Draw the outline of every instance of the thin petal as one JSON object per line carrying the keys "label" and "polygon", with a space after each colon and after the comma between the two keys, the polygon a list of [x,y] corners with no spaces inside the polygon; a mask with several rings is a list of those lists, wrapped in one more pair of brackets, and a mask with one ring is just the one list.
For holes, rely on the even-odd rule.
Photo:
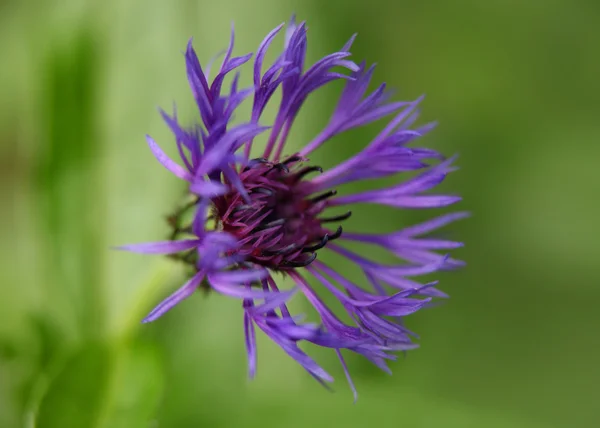
{"label": "thin petal", "polygon": [[189,240],[165,241],[133,244],[117,247],[117,249],[139,253],[148,254],[172,254],[192,249],[201,244],[201,240],[197,239],[193,239]]}
{"label": "thin petal", "polygon": [[458,202],[463,198],[457,196],[439,195],[415,196],[385,197],[369,192],[364,192],[362,193],[336,198],[330,201],[330,206],[339,206],[348,204],[367,203],[372,203],[404,208],[435,208],[448,206]]}
{"label": "thin petal", "polygon": [[279,307],[284,304],[297,292],[297,288],[293,288],[295,289],[289,291],[283,292],[270,292],[276,296],[270,297],[265,303],[260,305],[254,306],[248,310],[255,314],[265,314]]}
{"label": "thin petal", "polygon": [[457,220],[466,218],[470,216],[470,213],[466,212],[456,212],[454,213],[446,214],[416,225],[409,227],[405,228],[399,232],[399,235],[410,237],[417,236],[425,234],[442,227],[448,224]]}
{"label": "thin petal", "polygon": [[264,279],[268,275],[268,271],[265,269],[247,269],[243,270],[237,270],[225,272],[220,272],[211,274],[211,280],[221,283],[236,284],[241,284],[250,283]]}
{"label": "thin petal", "polygon": [[345,375],[351,389],[353,393],[354,401],[354,403],[356,403],[358,398],[358,394],[355,386],[350,375],[347,365],[344,359],[340,350],[336,349],[336,353],[341,364]]}
{"label": "thin petal", "polygon": [[185,180],[190,181],[192,178],[191,174],[185,169],[176,163],[167,156],[153,139],[148,135],[146,136],[147,142],[153,154],[160,163],[168,170],[173,173],[177,177]]}
{"label": "thin petal", "polygon": [[195,180],[190,187],[190,191],[198,195],[203,196],[209,198],[213,198],[224,194],[228,192],[228,187],[224,184],[219,182],[210,180],[206,181],[202,180]]}
{"label": "thin petal", "polygon": [[179,303],[192,295],[201,282],[204,277],[204,272],[200,271],[185,284],[174,293],[164,300],[150,312],[142,322],[145,323],[152,322],[160,317]]}
{"label": "thin petal", "polygon": [[256,341],[256,337],[254,325],[253,321],[250,315],[247,311],[252,307],[252,300],[244,300],[244,307],[246,308],[246,312],[244,314],[244,322],[245,342],[248,360],[248,373],[250,378],[253,379],[256,373],[257,360]]}
{"label": "thin petal", "polygon": [[255,58],[254,73],[254,85],[258,88],[260,84],[260,75],[263,61],[267,51],[270,45],[274,38],[279,32],[286,23],[282,23],[270,32],[263,40],[257,49],[257,53]]}

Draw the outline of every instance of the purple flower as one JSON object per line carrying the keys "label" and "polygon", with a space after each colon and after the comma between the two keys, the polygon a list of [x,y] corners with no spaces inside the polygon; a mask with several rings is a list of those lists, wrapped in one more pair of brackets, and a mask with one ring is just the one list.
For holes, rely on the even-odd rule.
{"label": "purple flower", "polygon": [[[432,150],[412,147],[413,142],[433,128],[433,123],[413,129],[421,99],[408,102],[392,102],[384,84],[367,93],[374,69],[349,60],[354,35],[341,50],[328,55],[309,67],[305,65],[307,34],[305,23],[296,24],[293,19],[286,28],[284,50],[269,67],[264,64],[265,53],[284,25],[277,26],[260,44],[254,62],[254,86],[249,89],[239,89],[236,73],[226,90],[225,77],[251,59],[251,54],[232,58],[233,37],[218,72],[211,83],[189,42],[185,55],[187,77],[199,110],[200,124],[187,128],[180,125],[176,115],[161,114],[174,134],[181,161],[172,161],[149,136],[148,143],[157,160],[177,177],[188,182],[191,201],[168,218],[173,231],[168,241],[126,246],[121,248],[144,253],[167,254],[190,265],[190,280],[150,312],[143,322],[155,320],[201,287],[241,300],[250,376],[255,375],[257,355],[255,329],[259,328],[321,383],[333,381],[332,377],[298,346],[303,341],[335,350],[356,398],[356,392],[342,354],[349,351],[360,354],[387,372],[387,361],[396,359],[395,352],[414,349],[413,334],[404,327],[403,318],[429,305],[432,298],[447,296],[435,288],[436,282],[421,284],[414,277],[460,266],[464,263],[437,252],[460,247],[460,242],[422,236],[462,217],[465,213],[446,214],[429,221],[385,234],[370,234],[343,230],[340,224],[351,216],[351,212],[328,214],[329,208],[366,203],[405,208],[441,208],[458,202],[460,197],[427,193],[453,171],[453,161]],[[338,104],[325,128],[299,152],[284,155],[288,136],[297,114],[307,97],[321,87],[338,79],[346,82]],[[386,117],[392,118],[382,131],[359,153],[327,171],[308,162],[311,153],[334,136]],[[356,181],[390,176],[412,171],[411,178],[388,187],[337,196],[336,187]],[[316,257],[322,250],[337,253],[362,270],[366,281],[362,286]],[[402,260],[390,266],[345,248],[347,241],[382,247]],[[306,323],[290,313],[286,304],[295,294],[302,294],[319,313],[319,323]],[[344,322],[329,309],[307,278],[338,299],[352,323]],[[282,93],[274,123],[269,127],[261,126],[262,113],[277,89]],[[232,126],[231,117],[242,101],[253,96],[252,114],[248,121]],[[268,134],[265,151],[258,157],[250,157],[254,137],[264,132]],[[281,291],[274,278],[276,273],[289,276],[297,286],[293,290]]]}

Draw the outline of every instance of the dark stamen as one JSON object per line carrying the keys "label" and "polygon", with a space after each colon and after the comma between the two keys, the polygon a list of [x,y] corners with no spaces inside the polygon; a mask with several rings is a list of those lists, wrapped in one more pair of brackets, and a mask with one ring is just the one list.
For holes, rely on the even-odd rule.
{"label": "dark stamen", "polygon": [[310,166],[312,167],[307,167],[303,168],[296,173],[294,177],[295,181],[300,181],[303,177],[312,172],[319,171],[317,172],[322,173],[323,171],[322,167],[318,166]]}
{"label": "dark stamen", "polygon": [[321,238],[321,240],[318,244],[308,247],[304,247],[302,250],[303,253],[308,252],[313,252],[324,247],[327,243],[329,240],[329,236],[330,235],[326,234]]}
{"label": "dark stamen", "polygon": [[327,217],[319,219],[321,223],[336,222],[345,220],[351,217],[352,213],[352,211],[348,211],[347,213],[337,216],[331,217]]}
{"label": "dark stamen", "polygon": [[274,170],[278,170],[283,172],[287,174],[288,172],[289,174],[289,168],[286,164],[282,163],[276,163],[278,164],[274,164],[272,168],[271,168],[266,172],[270,172]]}
{"label": "dark stamen", "polygon": [[231,211],[231,214],[235,214],[235,213],[253,208],[251,205],[239,205]]}
{"label": "dark stamen", "polygon": [[315,204],[324,200],[337,194],[337,192],[336,190],[332,190],[310,199],[308,200],[314,204]]}
{"label": "dark stamen", "polygon": [[249,170],[249,169],[253,168],[258,165],[268,163],[268,160],[265,158],[257,158],[250,160],[249,164],[243,169],[244,172]]}
{"label": "dark stamen", "polygon": [[240,267],[243,267],[247,269],[251,269],[255,268],[255,265],[253,263],[245,261],[243,261],[238,263]]}
{"label": "dark stamen", "polygon": [[301,261],[291,261],[287,260],[282,263],[283,268],[284,267],[303,267],[308,265],[313,262],[316,258],[317,257],[317,253],[311,253],[313,254],[306,259]]}
{"label": "dark stamen", "polygon": [[293,251],[298,248],[298,246],[295,242],[291,244],[278,250],[263,250],[262,253],[263,255],[270,256],[280,255],[287,254]]}
{"label": "dark stamen", "polygon": [[287,165],[291,163],[296,162],[302,159],[299,155],[294,155],[287,159],[283,162],[282,163]]}
{"label": "dark stamen", "polygon": [[272,190],[264,187],[256,187],[252,189],[251,189],[249,193],[253,194],[257,193],[264,194],[270,196],[271,196],[275,193]]}
{"label": "dark stamen", "polygon": [[286,221],[286,220],[282,218],[267,223],[261,224],[254,229],[256,231],[264,230],[283,225]]}
{"label": "dark stamen", "polygon": [[329,241],[331,241],[340,237],[342,234],[343,229],[342,226],[339,226],[335,233],[329,236]]}

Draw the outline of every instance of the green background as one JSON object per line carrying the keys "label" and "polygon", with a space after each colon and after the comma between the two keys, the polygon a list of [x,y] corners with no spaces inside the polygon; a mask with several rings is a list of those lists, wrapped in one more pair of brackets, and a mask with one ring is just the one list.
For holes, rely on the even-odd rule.
{"label": "green background", "polygon": [[[0,5],[0,254],[0,427],[319,427],[592,427],[600,425],[599,239],[600,84],[600,2],[591,0],[383,1],[318,0],[120,1],[3,1]],[[324,390],[278,348],[260,336],[258,379],[247,380],[240,302],[214,295],[198,294],[151,326],[138,323],[151,307],[182,281],[182,273],[166,260],[111,251],[112,245],[160,239],[168,232],[163,217],[184,192],[183,184],[159,166],[146,147],[143,135],[149,133],[173,154],[172,139],[155,109],[177,103],[187,124],[195,118],[181,53],[191,35],[203,63],[228,43],[230,20],[236,23],[238,55],[255,50],[264,35],[294,12],[309,23],[309,61],[339,48],[352,33],[359,32],[353,58],[379,63],[375,80],[388,82],[404,100],[426,93],[423,117],[441,124],[423,143],[449,154],[459,153],[460,170],[450,176],[442,189],[465,196],[459,208],[473,211],[473,217],[450,226],[446,233],[467,243],[456,255],[469,263],[465,270],[441,274],[442,288],[453,296],[445,305],[411,316],[409,326],[421,334],[421,347],[393,365],[394,377],[383,374],[359,358],[347,358],[361,397],[355,406],[334,354],[318,350],[311,353],[337,378],[334,395]],[[340,87],[335,85],[312,98],[298,120],[290,141],[299,147],[323,127]],[[393,230],[435,214],[362,207],[347,225],[354,230]],[[369,127],[332,142],[312,157],[316,164],[333,165],[363,146],[377,129]],[[307,305],[297,298],[296,310],[305,310]]]}

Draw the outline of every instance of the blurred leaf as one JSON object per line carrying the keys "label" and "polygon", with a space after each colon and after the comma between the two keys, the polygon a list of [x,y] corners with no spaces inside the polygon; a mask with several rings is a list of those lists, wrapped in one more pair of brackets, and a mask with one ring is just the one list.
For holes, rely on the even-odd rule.
{"label": "blurred leaf", "polygon": [[162,367],[155,347],[135,342],[115,348],[115,344],[91,344],[81,350],[67,360],[56,377],[50,384],[47,391],[40,404],[36,418],[36,427],[41,428],[97,427],[116,428],[148,427],[154,417],[163,389]]}
{"label": "blurred leaf", "polygon": [[31,417],[39,406],[40,401],[46,393],[49,384],[63,368],[67,354],[64,335],[52,319],[44,314],[37,314],[31,317],[30,321],[35,337],[36,349],[34,353],[30,348],[27,359],[21,356],[20,361],[30,360],[30,369],[24,377],[20,390],[20,397],[19,414],[25,414]]}
{"label": "blurred leaf", "polygon": [[163,375],[162,366],[157,353],[156,347],[144,344],[135,343],[123,351],[117,362],[116,372],[113,381],[110,403],[106,411],[106,416],[102,425],[107,428],[147,428],[155,416],[163,388]]}
{"label": "blurred leaf", "polygon": [[36,427],[41,428],[95,427],[102,411],[114,364],[113,357],[108,347],[103,345],[89,345],[73,356],[65,365],[63,369],[52,383],[39,408]]}
{"label": "blurred leaf", "polygon": [[46,278],[48,301],[47,309],[65,325],[72,329],[84,330],[87,337],[98,333],[102,327],[103,305],[101,286],[102,258],[99,250],[102,233],[102,216],[98,209],[98,202],[102,197],[97,176],[99,147],[97,135],[97,85],[98,57],[93,36],[86,30],[74,33],[71,43],[53,48],[42,76],[45,80],[42,101],[44,105],[43,114],[46,139],[44,146],[39,146],[35,171],[37,180],[39,212],[38,216],[43,234],[40,238],[44,245]]}
{"label": "blurred leaf", "polygon": [[44,370],[52,363],[53,359],[61,350],[64,345],[64,336],[54,321],[54,320],[42,314],[32,316],[31,323],[38,339],[39,345],[38,365]]}

